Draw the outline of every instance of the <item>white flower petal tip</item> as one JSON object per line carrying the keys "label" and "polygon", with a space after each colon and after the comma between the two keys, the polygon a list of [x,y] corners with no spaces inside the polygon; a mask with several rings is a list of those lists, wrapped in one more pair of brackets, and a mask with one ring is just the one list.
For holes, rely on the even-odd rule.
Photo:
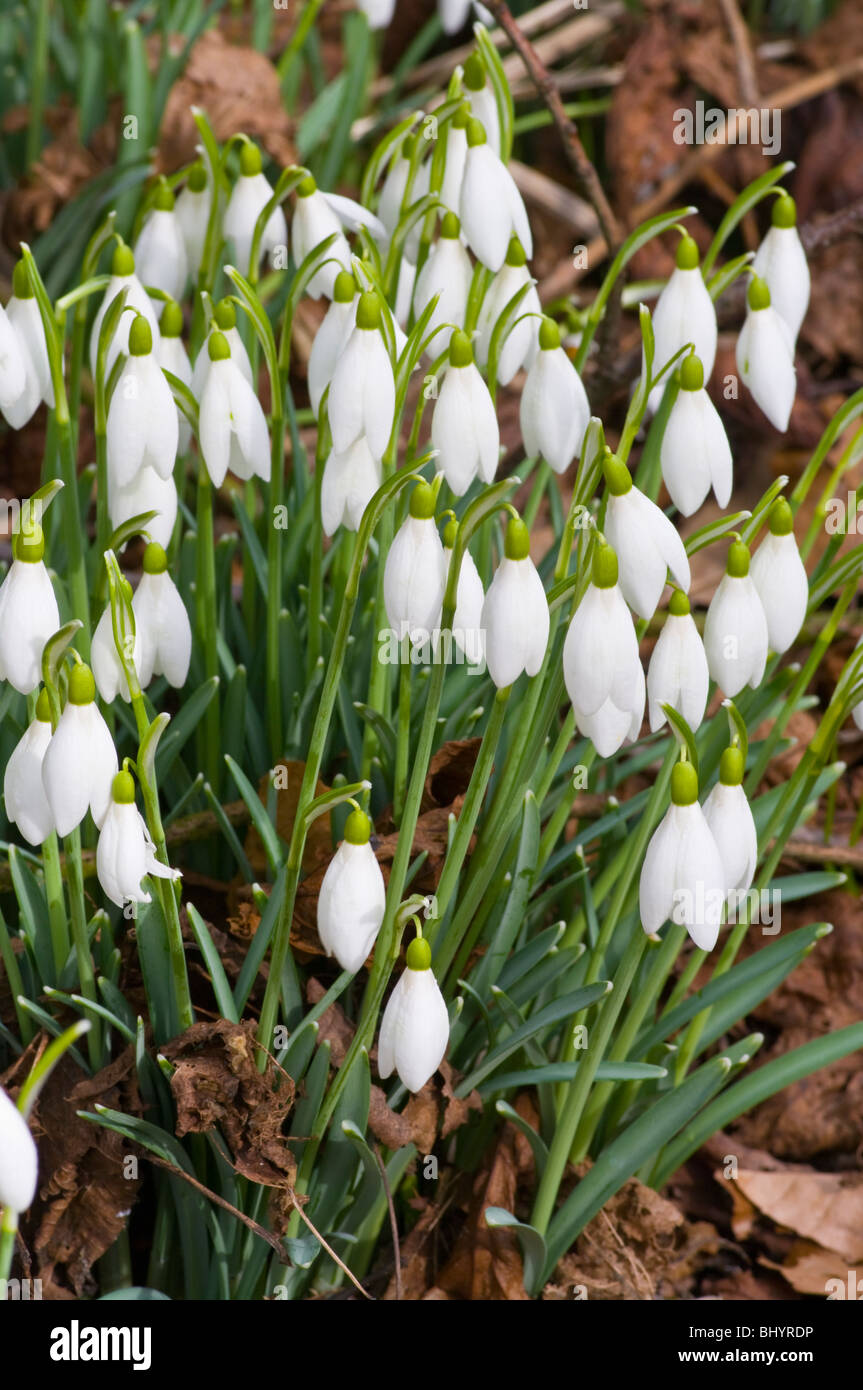
{"label": "white flower petal tip", "polygon": [[550,631],[550,615],[544,587],[529,552],[530,540],[528,529],[523,521],[512,517],[507,526],[504,556],[491,582],[482,607],[481,628],[484,634],[486,660],[491,678],[499,690],[514,684],[522,673],[530,677],[537,675],[545,657]]}
{"label": "white flower petal tip", "polygon": [[750,284],[747,298],[748,312],[736,344],[736,363],[741,377],[756,403],[773,426],[782,433],[787,430],[796,393],[796,375],[793,358],[794,346],[788,327],[771,303],[769,291],[764,281],[756,278]]}
{"label": "white flower petal tip", "polygon": [[234,361],[226,336],[220,331],[210,335],[207,351],[211,360],[200,402],[200,446],[213,486],[221,486],[229,469],[238,477],[248,481],[255,475],[266,481],[270,479],[271,459],[270,442],[266,419],[256,393]]}
{"label": "white flower petal tip", "polygon": [[397,533],[388,552],[384,573],[384,600],[389,623],[399,642],[407,634],[414,643],[428,642],[439,629],[446,583],[447,561],[434,517],[435,495],[430,485],[419,482],[412,493],[409,514]]}
{"label": "white flower petal tip", "polygon": [[112,780],[110,803],[102,823],[96,853],[96,864],[99,881],[107,897],[118,907],[125,908],[127,903],[147,904],[152,897],[141,884],[146,875],[175,880],[180,874],[157,860],[155,849],[143,818],[135,805],[135,791],[133,779],[127,771],[120,771]]}
{"label": "white flower petal tip", "polygon": [[375,291],[361,294],[357,304],[355,326],[336,364],[331,381],[327,407],[334,451],[343,455],[360,437],[365,437],[371,454],[380,460],[387,448],[395,413],[395,384],[392,364],[381,334],[382,307]]}
{"label": "white flower petal tip", "polygon": [[493,481],[499,461],[500,437],[496,412],[487,386],[473,360],[473,352],[468,336],[459,330],[452,334],[448,365],[433,412],[431,438],[438,455],[439,467],[456,496],[462,496],[477,476],[486,484]]}
{"label": "white flower petal tip", "polygon": [[118,768],[116,752],[109,730],[94,701],[96,686],[89,667],[78,665],[70,673],[68,700],[44,756],[42,767],[42,783],[59,836],[66,836],[80,824],[89,808],[95,824],[101,826],[111,801],[111,785]]}
{"label": "white flower petal tip", "polygon": [[764,609],[750,573],[750,558],[748,548],[739,540],[730,545],[726,570],[707,611],[704,630],[704,644],[711,676],[726,695],[733,698],[748,684],[753,688],[758,686],[764,674],[768,651],[768,628]]}
{"label": "white flower petal tip", "polygon": [[378,1042],[378,1071],[383,1080],[396,1071],[403,1084],[413,1093],[418,1092],[434,1074],[444,1057],[449,1039],[449,1020],[445,1002],[430,966],[431,953],[427,943],[420,938],[410,943],[407,954],[407,965],[389,999],[382,1018]]}
{"label": "white flower petal tip", "polygon": [[129,356],[112,395],[108,411],[106,442],[109,484],[117,488],[129,486],[143,467],[151,467],[164,481],[171,477],[179,446],[179,418],[170,387],[153,350],[153,338],[150,325],[143,315],[137,315],[129,330]]}
{"label": "white flower petal tip", "polygon": [[678,763],[673,770],[671,805],[650,840],[642,867],[639,885],[639,909],[643,930],[649,935],[656,933],[667,919],[684,926],[698,948],[709,952],[716,945],[726,898],[726,877],[721,855],[698,800],[698,781],[692,764]]}
{"label": "white flower petal tip", "polygon": [[185,605],[167,570],[167,559],[164,549],[154,541],[146,547],[143,562],[143,574],[131,604],[136,618],[139,678],[143,689],[158,675],[164,675],[170,685],[179,689],[185,684],[190,664],[192,645],[191,625]]}
{"label": "white flower petal tip", "polygon": [[617,555],[620,587],[625,599],[642,618],[650,619],[656,611],[670,570],[677,584],[686,591],[690,584],[690,568],[684,545],[674,525],[659,507],[633,486],[626,466],[612,455],[605,455],[604,467],[609,493],[605,525],[605,535]]}
{"label": "white flower petal tip", "polygon": [[365,962],[375,942],[384,916],[386,893],[383,876],[369,840],[371,825],[364,812],[356,810],[348,817],[343,840],[326,870],[319,894],[317,912],[318,933],[327,953],[337,959],[342,969],[355,973]]}
{"label": "white flower petal tip", "polygon": [[770,649],[779,654],[785,653],[793,644],[803,626],[809,601],[808,579],[793,532],[793,519],[790,507],[785,499],[779,498],[772,506],[769,521],[770,531],[752,558],[751,577],[760,599],[766,616]]}
{"label": "white flower petal tip", "polygon": [[733,463],[731,450],[720,416],[703,386],[704,376],[702,364],[697,357],[690,355],[684,358],[680,368],[681,385],[670,412],[660,447],[660,464],[663,478],[672,501],[683,516],[690,516],[699,509],[712,489],[719,505],[726,508],[731,495],[733,480]]}
{"label": "white flower petal tip", "polygon": [[0,1086],[0,1206],[18,1215],[28,1210],[32,1203],[36,1193],[38,1173],[38,1156],[36,1146],[26,1121],[6,1091]]}
{"label": "white flower petal tip", "polygon": [[710,679],[707,658],[703,643],[691,614],[688,598],[678,589],[672,596],[668,614],[651,656],[647,676],[648,712],[651,732],[656,732],[667,721],[662,705],[669,705],[681,715],[694,732],[703,720],[707,703]]}
{"label": "white flower petal tip", "polygon": [[51,580],[43,560],[44,538],[40,527],[34,524],[30,528],[17,533],[13,542],[13,561],[0,588],[0,679],[5,679],[22,694],[31,694],[40,683],[42,655],[46,641],[60,628],[59,611]]}
{"label": "white flower petal tip", "polygon": [[646,688],[633,621],[618,583],[618,562],[614,551],[609,545],[597,546],[594,558],[591,582],[570,623],[563,649],[563,669],[566,686],[580,733],[592,740],[601,757],[611,756],[625,741],[637,738],[644,715]]}
{"label": "white flower petal tip", "polygon": [[758,856],[758,837],[750,805],[742,786],[743,768],[742,754],[738,748],[732,747],[725,750],[722,756],[719,779],[704,802],[704,816],[718,848],[725,875],[726,903],[736,911],[738,901],[748,893],[754,877]]}
{"label": "white flower petal tip", "polygon": [[39,697],[36,714],[10,756],[4,773],[3,792],[7,817],[13,822],[31,845],[37,846],[43,844],[54,828],[54,820],[42,785],[42,765],[51,737],[51,724],[47,696],[44,691]]}
{"label": "white flower petal tip", "polygon": [[538,336],[538,348],[527,374],[520,405],[520,424],[525,451],[528,457],[542,456],[557,474],[565,472],[574,458],[580,455],[583,440],[590,418],[590,407],[580,376],[561,345],[559,329],[552,319],[542,319]]}

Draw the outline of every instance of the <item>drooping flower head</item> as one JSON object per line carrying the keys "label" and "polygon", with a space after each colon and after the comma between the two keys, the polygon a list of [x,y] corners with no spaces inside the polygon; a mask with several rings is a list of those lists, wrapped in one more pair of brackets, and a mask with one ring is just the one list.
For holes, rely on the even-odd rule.
{"label": "drooping flower head", "polygon": [[530,678],[538,674],[544,658],[550,630],[550,617],[547,599],[541,578],[530,556],[530,537],[527,525],[519,517],[512,517],[507,525],[503,558],[494,575],[483,604],[481,626],[485,636],[486,659],[492,680],[500,690],[512,685],[524,671]]}
{"label": "drooping flower head", "polygon": [[809,600],[808,578],[794,536],[792,510],[786,499],[779,497],[772,504],[769,516],[769,533],[752,557],[751,576],[765,612],[770,649],[779,654],[786,652],[793,644],[803,625]]}
{"label": "drooping flower head", "polygon": [[765,612],[750,573],[750,552],[741,540],[734,540],[729,547],[725,573],[709,605],[704,628],[704,644],[711,676],[727,696],[733,697],[748,684],[755,689],[763,678],[768,652],[768,632]]}
{"label": "drooping flower head", "polygon": [[499,461],[500,439],[497,415],[487,386],[474,362],[472,345],[468,335],[459,329],[451,334],[448,365],[433,412],[431,434],[433,447],[438,451],[438,464],[455,496],[463,495],[477,476],[487,485],[493,481]]}
{"label": "drooping flower head", "polygon": [[529,368],[520,404],[520,424],[526,455],[530,457],[541,455],[556,473],[561,474],[580,453],[585,432],[590,419],[590,409],[586,393],[579,374],[562,346],[558,324],[546,316],[540,323],[538,334],[538,349]]}
{"label": "drooping flower head", "polygon": [[649,842],[642,869],[639,886],[639,907],[644,933],[653,934],[669,919],[685,927],[697,947],[708,952],[716,945],[726,894],[725,872],[719,850],[698,800],[698,775],[690,762],[679,762],[672,770],[670,806]]}
{"label": "drooping flower head", "polygon": [[318,934],[329,956],[335,956],[342,969],[355,973],[367,958],[377,937],[384,916],[386,893],[383,876],[370,842],[372,826],[368,816],[357,807],[347,818],[343,839],[325,873],[318,898],[317,915]]}
{"label": "drooping flower head", "polygon": [[793,359],[793,342],[785,321],[772,306],[769,288],[764,280],[753,276],[747,292],[747,315],[736,344],[736,361],[739,373],[756,403],[774,427],[783,433],[787,429],[796,393],[796,376]]}
{"label": "drooping flower head", "polygon": [[22,526],[13,538],[13,561],[0,588],[0,680],[7,679],[21,694],[30,694],[40,684],[42,657],[45,643],[60,627],[59,611],[51,580],[44,562],[45,543],[41,526],[28,517],[28,524]]}
{"label": "drooping flower head", "polygon": [[683,516],[689,517],[703,504],[712,488],[719,506],[726,507],[731,495],[733,476],[732,454],[722,421],[704,386],[704,371],[700,360],[694,353],[684,357],[679,369],[679,390],[672,406],[660,446],[660,463],[663,479],[672,501]]}
{"label": "drooping flower head", "polygon": [[390,997],[383,1015],[378,1042],[378,1072],[385,1079],[395,1070],[406,1088],[415,1093],[421,1089],[437,1069],[445,1053],[449,1037],[449,1022],[447,1008],[431,967],[431,949],[423,937],[416,937],[407,948],[405,969]]}

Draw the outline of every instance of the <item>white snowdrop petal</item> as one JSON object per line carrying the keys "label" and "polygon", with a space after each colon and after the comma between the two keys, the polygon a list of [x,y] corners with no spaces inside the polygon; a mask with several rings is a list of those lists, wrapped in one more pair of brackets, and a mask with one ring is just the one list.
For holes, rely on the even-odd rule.
{"label": "white snowdrop petal", "polygon": [[38,1156],[36,1146],[25,1119],[6,1091],[0,1086],[0,1206],[18,1214],[25,1212],[32,1205],[36,1192],[38,1169]]}

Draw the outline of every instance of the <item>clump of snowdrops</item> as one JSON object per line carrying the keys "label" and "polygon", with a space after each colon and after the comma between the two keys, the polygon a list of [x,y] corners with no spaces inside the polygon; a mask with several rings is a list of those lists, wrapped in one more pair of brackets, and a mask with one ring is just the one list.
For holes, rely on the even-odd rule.
{"label": "clump of snowdrops", "polygon": [[[659,1187],[710,1134],[777,1090],[863,1044],[858,1024],[754,1068],[762,1037],[728,1035],[830,930],[823,922],[783,932],[738,961],[765,897],[787,904],[842,882],[835,872],[779,874],[784,844],[841,777],[835,739],[850,713],[863,728],[859,651],[849,660],[825,709],[808,692],[856,593],[863,557],[836,536],[810,560],[830,495],[857,452],[863,391],[840,409],[793,489],[780,477],[750,512],[727,513],[736,463],[707,386],[715,365],[717,298],[741,275],[749,281],[737,352],[739,380],[777,430],[786,430],[795,392],[794,348],[810,286],[783,163],[743,191],[703,257],[685,229],[689,206],[655,218],[630,234],[585,311],[544,316],[530,272],[531,223],[509,170],[513,109],[496,51],[478,24],[476,49],[428,120],[418,111],[394,126],[369,157],[358,202],[318,186],[312,169],[265,170],[260,149],[240,133],[220,148],[200,110],[200,159],[147,190],[128,245],[108,217],[89,243],[77,287],[52,304],[26,245],[0,323],[0,410],[17,430],[44,400],[50,409],[42,488],[22,507],[0,598],[1,744],[13,916],[0,920],[0,954],[15,1003],[17,1030],[1,1029],[5,1061],[53,1036],[14,1103],[0,1092],[0,1277],[9,1271],[17,1222],[37,1191],[37,1155],[24,1119],[50,1066],[65,1049],[92,1075],[132,1043],[145,1114],[129,1116],[98,1105],[81,1113],[215,1191],[230,1210],[154,1169],[156,1212],[146,1284],[180,1298],[299,1297],[365,1278],[390,1235],[388,1204],[416,1186],[414,1143],[377,1154],[367,1123],[373,1082],[397,1111],[449,1061],[456,1098],[478,1093],[480,1105],[446,1145],[445,1161],[470,1171],[502,1122],[517,1124],[532,1145],[537,1178],[532,1211],[487,1210],[486,1221],[517,1231],[533,1295],[599,1207],[633,1174]],[[288,1124],[297,1170],[278,1252],[235,1213],[267,1224],[269,1188],[235,1172],[221,1146],[176,1139],[167,1043],[196,1022],[187,968],[190,952],[201,956],[221,1018],[256,1020],[257,1064],[273,1088],[298,1087]],[[663,232],[677,235],[676,268],[651,312],[639,305],[644,361],[614,452],[581,380],[615,282],[637,249]],[[231,858],[261,917],[241,970],[232,981],[182,875],[184,853],[219,878]],[[427,856],[413,845],[432,757],[446,744],[476,738],[471,775],[449,830],[433,892],[417,891]],[[290,937],[311,824],[324,816],[333,847],[316,905],[320,945],[334,961],[325,995],[311,1008]],[[308,366],[309,409],[295,405],[291,378],[294,315],[304,296],[325,303]],[[813,708],[818,730],[788,780],[762,791],[793,712]],[[726,569],[702,623],[688,601],[691,555],[720,546]],[[518,385],[524,461],[502,473],[497,393]],[[759,253],[717,263],[738,222],[756,206],[771,216]],[[238,792],[264,847],[268,874],[261,884],[223,803]],[[317,1021],[338,1000],[353,1024],[353,1041],[336,1069]],[[804,536],[794,522],[832,447],[853,428]],[[193,812],[210,813],[210,840],[171,857],[167,833]],[[125,951],[132,931],[148,1009],[138,1017],[123,992]],[[276,831],[280,771],[299,764],[289,841]],[[80,400],[92,408],[96,460],[76,477]],[[386,882],[374,850],[376,822],[399,831]],[[136,537],[145,542],[134,593],[120,558]],[[123,1237],[110,1255],[114,1282],[134,1282]],[[558,1201],[568,1163],[590,1156],[591,1171]],[[527,1088],[536,1100],[536,1128],[512,1104]],[[721,518],[680,529],[713,496]],[[533,527],[543,510],[554,538],[545,552]],[[647,788],[621,800],[618,789],[637,773]],[[582,791],[599,794],[602,810],[580,811]],[[803,665],[786,659],[805,628]],[[646,670],[640,639],[658,633]]]}

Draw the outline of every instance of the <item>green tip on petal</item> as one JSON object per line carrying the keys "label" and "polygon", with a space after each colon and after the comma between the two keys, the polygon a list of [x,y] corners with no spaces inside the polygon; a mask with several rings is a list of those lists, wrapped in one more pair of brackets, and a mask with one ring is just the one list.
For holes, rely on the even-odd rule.
{"label": "green tip on petal", "polygon": [[704,380],[703,366],[700,359],[695,354],[690,354],[683,359],[679,367],[680,385],[682,389],[692,392],[703,388]]}
{"label": "green tip on petal", "polygon": [[796,202],[788,193],[784,193],[774,201],[771,219],[773,226],[785,229],[795,227],[797,220]]}
{"label": "green tip on petal", "polygon": [[163,547],[158,542],[150,542],[145,549],[143,559],[143,569],[146,574],[156,575],[166,572],[168,565],[167,556]]}
{"label": "green tip on petal", "polygon": [[112,783],[112,800],[119,804],[132,804],[135,800],[135,786],[133,777],[127,770],[120,770],[114,777]]}
{"label": "green tip on petal", "polygon": [[698,796],[698,777],[695,769],[691,763],[678,762],[672,769],[671,788],[671,799],[674,805],[679,806],[691,805],[697,802]]}
{"label": "green tip on petal", "polygon": [[440,234],[442,238],[454,240],[459,237],[461,228],[459,219],[455,213],[451,212],[447,212],[442,221]]}
{"label": "green tip on petal", "polygon": [[436,494],[432,486],[425,481],[421,481],[413,489],[410,500],[409,509],[411,517],[417,519],[428,520],[434,516],[436,504]]}
{"label": "green tip on petal", "polygon": [[174,300],[170,300],[165,303],[159,323],[161,337],[170,339],[180,337],[183,329],[183,314],[179,304]]}
{"label": "green tip on petal", "polygon": [[240,152],[240,171],[243,176],[251,177],[261,173],[262,169],[262,158],[261,153],[257,145],[251,142],[245,142]]}
{"label": "green tip on petal", "polygon": [[44,723],[51,723],[51,705],[47,690],[44,687],[41,691],[37,700],[35,714],[36,719]]}
{"label": "green tip on petal", "polygon": [[382,310],[379,295],[374,291],[365,291],[360,296],[356,318],[356,327],[368,331],[376,330],[380,328],[382,316]]}
{"label": "green tip on petal", "polygon": [[471,108],[469,102],[465,101],[460,104],[453,117],[452,123],[454,128],[464,130],[466,129],[471,118]]}
{"label": "green tip on petal", "polygon": [[750,552],[748,548],[742,541],[736,540],[729,547],[726,566],[726,572],[730,577],[741,578],[748,576],[750,565]]}
{"label": "green tip on petal", "polygon": [[313,175],[307,174],[300,182],[297,186],[296,192],[298,197],[304,198],[312,196],[317,190],[317,186],[316,181]]}
{"label": "green tip on petal", "polygon": [[759,277],[753,275],[747,293],[747,302],[750,309],[754,311],[759,311],[770,307],[771,303],[770,291],[765,281]]}
{"label": "green tip on petal", "polygon": [[771,534],[779,536],[793,534],[793,515],[791,507],[786,498],[780,496],[772,504],[769,515],[769,529]]}
{"label": "green tip on petal", "polygon": [[189,172],[187,183],[188,189],[195,193],[203,192],[207,184],[207,174],[203,164],[199,162],[192,166]]}
{"label": "green tip on petal", "polygon": [[24,529],[18,531],[13,538],[13,559],[27,563],[37,563],[43,560],[45,546],[43,530],[39,525],[32,523]]}
{"label": "green tip on petal", "polygon": [[451,517],[448,521],[444,531],[443,540],[444,547],[449,550],[453,549],[456,541],[458,530],[458,523],[455,517]]}
{"label": "green tip on petal", "polygon": [[561,344],[560,330],[558,324],[549,317],[543,317],[539,330],[539,348],[544,351],[552,351],[558,349]]}
{"label": "green tip on petal", "polygon": [[355,278],[350,271],[341,270],[336,277],[333,294],[334,301],[340,303],[351,303],[356,295],[357,288]]}
{"label": "green tip on petal", "polygon": [[31,283],[26,263],[22,257],[16,264],[13,271],[13,295],[20,300],[32,298],[34,294]]}
{"label": "green tip on petal", "polygon": [[722,784],[728,786],[737,786],[742,783],[744,774],[744,761],[742,751],[738,746],[730,746],[722,752],[720,763],[719,778]]}
{"label": "green tip on petal", "polygon": [[152,352],[152,331],[149,323],[143,315],[137,314],[133,320],[129,332],[129,352],[131,356],[144,356]]}
{"label": "green tip on petal", "polygon": [[618,563],[617,556],[612,547],[606,544],[599,544],[595,550],[592,565],[592,581],[595,587],[602,589],[609,589],[618,583]]}
{"label": "green tip on petal", "polygon": [[679,242],[676,253],[676,267],[683,270],[692,270],[698,268],[700,261],[700,257],[697,244],[692,236],[684,235]]}
{"label": "green tip on petal", "polygon": [[135,270],[135,259],[132,250],[125,243],[121,243],[116,246],[112,256],[111,271],[112,276],[125,278],[132,275]]}
{"label": "green tip on petal", "polygon": [[507,265],[513,267],[525,266],[527,258],[524,249],[517,237],[513,236],[510,240],[507,252],[506,261]]}
{"label": "green tip on petal", "polygon": [[528,559],[530,552],[530,534],[527,526],[522,519],[513,517],[508,522],[505,538],[505,555],[507,559],[518,561]]}
{"label": "green tip on petal", "polygon": [[211,361],[216,361],[228,359],[231,357],[230,347],[226,338],[221,332],[216,331],[211,334],[208,341],[208,353]]}
{"label": "green tip on petal", "polygon": [[607,448],[602,457],[602,468],[610,493],[614,496],[622,496],[632,489],[632,480],[627,466]]}
{"label": "green tip on petal", "polygon": [[485,86],[486,80],[485,66],[482,58],[478,52],[474,51],[469,56],[464,65],[464,85],[470,91],[479,91]]}
{"label": "green tip on petal", "polygon": [[236,326],[236,307],[227,296],[218,302],[214,310],[214,321],[218,329],[224,332]]}
{"label": "green tip on petal", "polygon": [[470,148],[476,147],[486,143],[486,134],[485,129],[481,121],[474,117],[469,120],[467,127],[467,141]]}
{"label": "green tip on petal", "polygon": [[173,211],[175,204],[175,200],[173,192],[169,186],[166,179],[162,176],[159,181],[159,185],[155,196],[153,205],[155,210],[164,211]]}
{"label": "green tip on petal", "polygon": [[473,363],[473,351],[470,337],[462,330],[456,329],[450,339],[449,360],[451,366],[464,369]]}
{"label": "green tip on petal", "polygon": [[427,970],[431,967],[431,948],[428,942],[422,937],[416,937],[409,943],[406,953],[407,966],[412,970],[419,972]]}
{"label": "green tip on petal", "polygon": [[345,825],[344,838],[349,844],[362,845],[369,843],[372,828],[370,819],[366,813],[359,809],[354,809],[348,817]]}
{"label": "green tip on petal", "polygon": [[669,614],[678,617],[689,615],[691,611],[691,606],[687,595],[681,589],[675,589],[669,602]]}
{"label": "green tip on petal", "polygon": [[92,672],[86,664],[77,664],[71,671],[68,684],[68,698],[70,703],[74,705],[85,705],[91,703],[95,698],[95,682]]}

